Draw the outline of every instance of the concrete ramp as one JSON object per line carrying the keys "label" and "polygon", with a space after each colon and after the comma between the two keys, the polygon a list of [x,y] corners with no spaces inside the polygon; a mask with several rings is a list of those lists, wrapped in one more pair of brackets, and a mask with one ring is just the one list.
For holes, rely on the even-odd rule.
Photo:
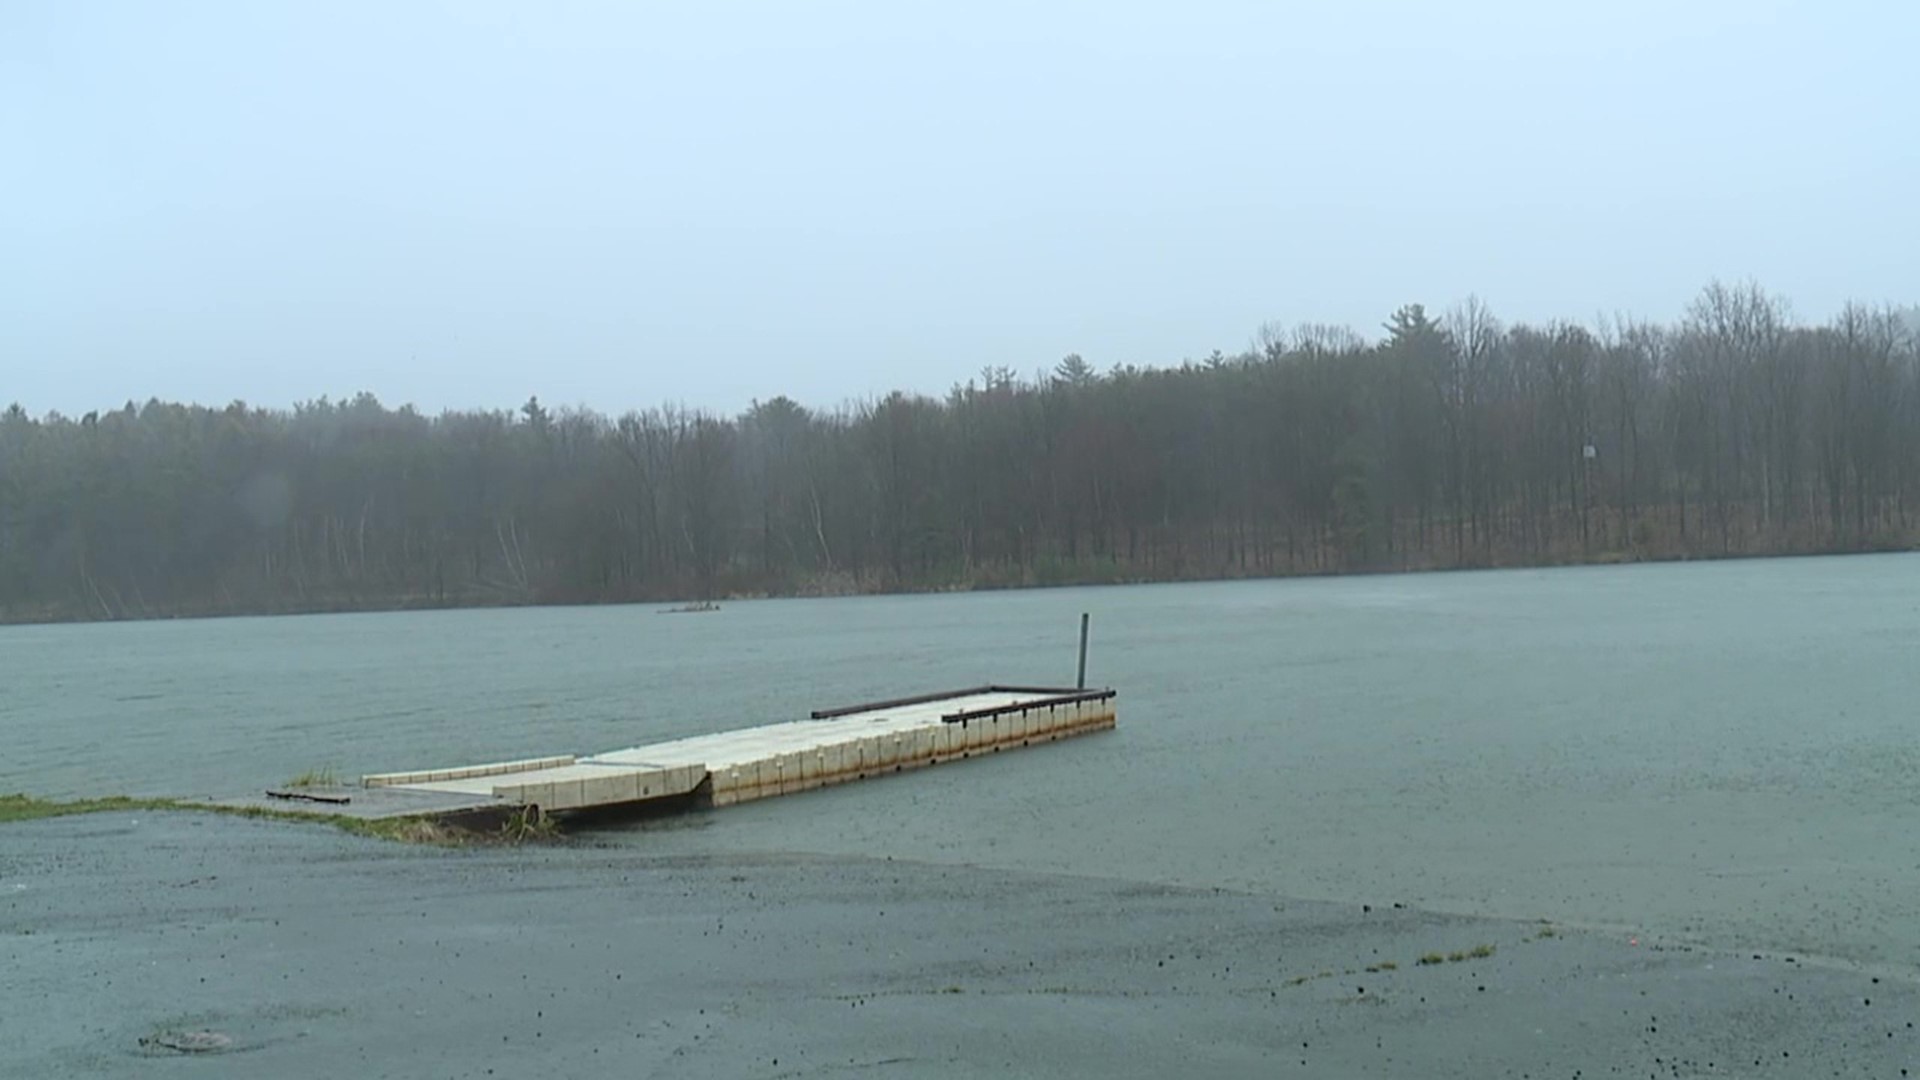
{"label": "concrete ramp", "polygon": [[522,805],[537,806],[544,811],[562,811],[645,802],[691,794],[708,775],[704,765],[661,766],[647,763],[623,764],[571,762],[553,767],[399,785],[408,790],[489,796]]}
{"label": "concrete ramp", "polygon": [[406,787],[439,782],[482,778],[544,770],[573,764],[576,759],[572,754],[433,770],[424,770],[367,775],[362,777],[362,787]]}
{"label": "concrete ramp", "polygon": [[642,802],[691,795],[709,775],[704,765],[660,766],[583,763],[568,767],[513,778],[514,784],[495,786],[494,795],[553,811]]}

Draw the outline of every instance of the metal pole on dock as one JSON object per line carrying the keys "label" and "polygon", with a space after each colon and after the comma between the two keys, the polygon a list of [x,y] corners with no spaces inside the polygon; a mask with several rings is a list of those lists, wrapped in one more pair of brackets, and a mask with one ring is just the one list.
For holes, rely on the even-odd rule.
{"label": "metal pole on dock", "polygon": [[1078,670],[1076,688],[1084,690],[1086,686],[1086,666],[1089,632],[1090,613],[1083,612],[1081,622],[1078,661]]}

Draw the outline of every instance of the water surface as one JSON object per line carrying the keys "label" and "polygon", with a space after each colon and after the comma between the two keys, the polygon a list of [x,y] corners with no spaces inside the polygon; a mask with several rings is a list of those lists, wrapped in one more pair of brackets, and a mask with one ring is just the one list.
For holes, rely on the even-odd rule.
{"label": "water surface", "polygon": [[1070,681],[1079,612],[1093,612],[1092,680],[1120,688],[1120,730],[1041,749],[737,808],[612,837],[669,851],[812,851],[1027,868],[1635,928],[1699,940],[1905,964],[1920,960],[1920,555],[1884,556],[729,604],[718,614],[664,616],[651,607],[503,610],[0,628],[0,792],[235,794],[326,765],[343,774],[621,746],[801,715],[810,708],[982,680]]}

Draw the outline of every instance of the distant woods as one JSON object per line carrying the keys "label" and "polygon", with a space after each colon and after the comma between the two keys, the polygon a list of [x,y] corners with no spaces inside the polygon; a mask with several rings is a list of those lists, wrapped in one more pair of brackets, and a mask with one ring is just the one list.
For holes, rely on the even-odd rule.
{"label": "distant woods", "polygon": [[1796,325],[1782,302],[1755,287],[1711,285],[1678,324],[1504,325],[1475,300],[1438,315],[1412,305],[1394,313],[1377,343],[1340,328],[1263,329],[1247,350],[1174,367],[1101,369],[1074,355],[1037,378],[994,367],[939,399],[904,394],[824,412],[775,397],[734,418],[671,407],[613,417],[528,403],[516,411],[421,414],[364,396],[279,410],[149,403],[81,418],[0,414],[0,617],[17,620],[831,593],[1293,574],[1913,547],[1920,499],[1920,372],[1915,313],[1850,307],[1824,326]]}

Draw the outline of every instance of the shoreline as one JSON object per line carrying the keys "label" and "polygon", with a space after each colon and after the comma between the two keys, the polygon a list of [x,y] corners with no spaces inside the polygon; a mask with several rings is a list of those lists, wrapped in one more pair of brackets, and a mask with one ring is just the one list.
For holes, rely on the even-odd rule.
{"label": "shoreline", "polygon": [[[1602,567],[1608,568],[1892,555],[1920,552],[1920,547],[1892,545],[1878,547],[1795,550],[1764,553],[1685,553],[1642,557],[1615,553],[1590,559],[1519,561],[1497,565],[1463,565],[1363,568],[1342,570],[1127,578],[1121,579],[1086,577],[1057,581],[1007,584],[990,582],[929,584],[923,586],[728,592],[704,601],[669,595],[577,601],[525,601],[421,602],[411,598],[361,604],[329,604],[219,611],[191,609],[173,613],[104,618],[84,613],[61,615],[23,615],[0,611],[0,628],[287,617],[324,615],[588,608],[713,604],[712,608],[690,608],[701,613],[719,613],[729,603],[798,599],[843,599],[890,596],[922,596],[1093,588],[1465,574]],[[657,613],[678,614],[683,611],[671,607]]]}

